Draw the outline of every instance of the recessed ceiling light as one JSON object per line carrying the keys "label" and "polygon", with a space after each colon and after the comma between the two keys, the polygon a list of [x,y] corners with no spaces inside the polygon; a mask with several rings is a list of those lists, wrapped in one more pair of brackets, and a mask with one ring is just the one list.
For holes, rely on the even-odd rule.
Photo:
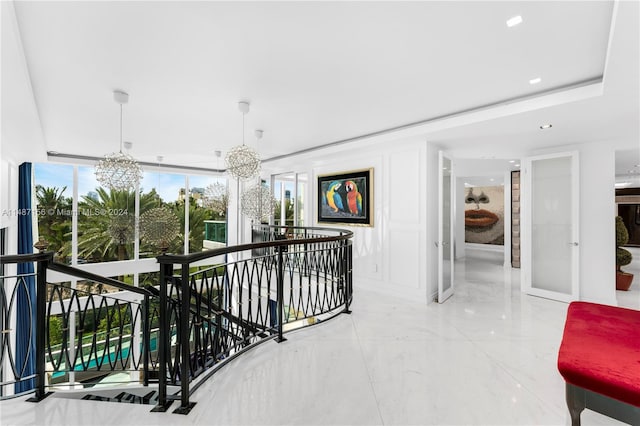
{"label": "recessed ceiling light", "polygon": [[506,23],[508,27],[513,27],[518,25],[522,23],[524,21],[523,20],[522,16],[518,15],[507,20]]}
{"label": "recessed ceiling light", "polygon": [[537,78],[534,78],[530,80],[529,79],[529,84],[532,85],[533,85],[537,84],[541,82],[541,78],[539,77],[535,77]]}
{"label": "recessed ceiling light", "polygon": [[509,163],[513,164],[514,162],[515,164],[515,160],[509,160]]}
{"label": "recessed ceiling light", "polygon": [[545,125],[541,125],[540,128],[541,129],[543,130],[548,129],[552,127],[552,124],[543,124]]}
{"label": "recessed ceiling light", "polygon": [[513,166],[517,167],[520,167],[520,164],[516,164]]}

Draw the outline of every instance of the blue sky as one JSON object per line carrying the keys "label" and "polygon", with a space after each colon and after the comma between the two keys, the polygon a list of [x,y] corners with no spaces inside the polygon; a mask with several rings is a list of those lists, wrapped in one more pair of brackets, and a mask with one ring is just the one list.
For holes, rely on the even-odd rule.
{"label": "blue sky", "polygon": [[[170,202],[178,199],[179,190],[185,186],[185,175],[166,173],[144,172],[141,184],[142,192],[147,193],[154,187],[165,202]],[[73,166],[47,163],[35,163],[35,183],[48,187],[67,187],[63,195],[71,198],[73,190]],[[93,166],[78,166],[78,193],[80,197],[86,195],[89,191],[93,191],[100,186],[96,180]],[[189,186],[203,188],[218,181],[224,183],[225,179],[207,176],[191,175],[189,179]]]}

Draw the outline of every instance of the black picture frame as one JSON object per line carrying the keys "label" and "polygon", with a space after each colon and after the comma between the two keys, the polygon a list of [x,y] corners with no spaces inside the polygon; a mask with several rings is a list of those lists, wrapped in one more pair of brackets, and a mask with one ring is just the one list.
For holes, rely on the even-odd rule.
{"label": "black picture frame", "polygon": [[340,224],[364,226],[373,226],[373,168],[331,174],[319,175],[317,179],[317,223]]}

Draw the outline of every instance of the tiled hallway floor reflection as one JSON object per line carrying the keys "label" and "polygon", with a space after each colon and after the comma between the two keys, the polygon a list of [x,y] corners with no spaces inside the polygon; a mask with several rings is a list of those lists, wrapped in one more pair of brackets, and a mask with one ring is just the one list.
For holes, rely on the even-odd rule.
{"label": "tiled hallway floor reflection", "polygon": [[[519,289],[519,273],[504,268],[498,253],[469,250],[466,260],[457,263],[455,296],[442,305],[406,301],[356,287],[353,315],[343,315],[317,327],[288,334],[288,341],[281,343],[269,342],[234,361],[202,386],[192,397],[198,403],[188,416],[165,413],[150,413],[148,406],[73,400],[53,396],[38,404],[15,400],[0,403],[0,424],[5,425],[133,425],[511,425],[569,425],[564,398],[564,384],[555,367],[567,304],[523,295]],[[584,426],[621,424],[586,409],[582,417]]]}

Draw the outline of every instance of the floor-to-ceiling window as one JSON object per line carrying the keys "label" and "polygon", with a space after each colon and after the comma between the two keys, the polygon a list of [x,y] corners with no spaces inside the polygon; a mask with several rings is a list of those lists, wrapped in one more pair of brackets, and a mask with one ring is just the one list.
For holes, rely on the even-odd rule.
{"label": "floor-to-ceiling window", "polygon": [[[85,264],[153,258],[160,253],[160,246],[141,237],[142,218],[152,210],[161,208],[170,212],[176,219],[176,236],[168,244],[168,253],[186,253],[200,251],[207,248],[206,225],[215,222],[217,242],[226,244],[226,224],[228,195],[226,178],[212,175],[194,175],[158,170],[144,172],[137,195],[135,190],[115,190],[101,187],[95,177],[94,168],[90,166],[49,163],[36,163],[34,167],[36,190],[39,234],[49,243],[49,250],[54,251],[56,260],[64,263]],[[140,282],[152,284],[157,273],[140,270]],[[138,284],[138,272],[114,277],[132,284]]]}
{"label": "floor-to-ceiling window", "polygon": [[72,259],[72,226],[75,212],[73,208],[73,166],[57,164],[34,164],[38,229],[38,235],[43,238],[49,243],[48,250],[54,252],[55,261],[70,264]]}
{"label": "floor-to-ceiling window", "polygon": [[274,212],[274,224],[284,226],[303,226],[305,213],[305,200],[307,188],[307,174],[303,173],[286,173],[272,176],[272,188],[274,197],[277,201]]}

